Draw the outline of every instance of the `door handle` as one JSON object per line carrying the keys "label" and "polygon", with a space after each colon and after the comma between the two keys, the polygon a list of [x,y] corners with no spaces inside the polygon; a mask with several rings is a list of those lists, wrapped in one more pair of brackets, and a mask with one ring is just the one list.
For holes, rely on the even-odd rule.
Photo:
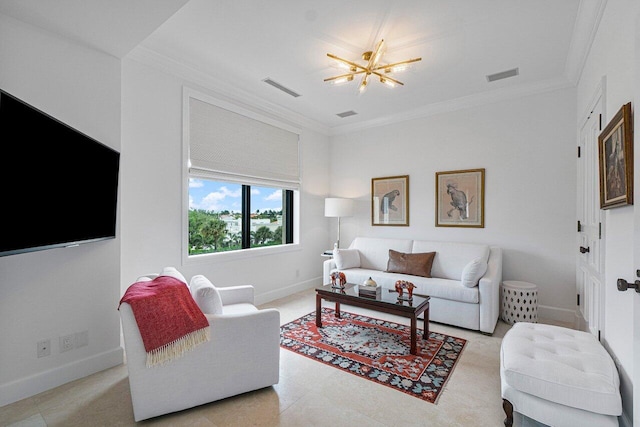
{"label": "door handle", "polygon": [[622,292],[623,292],[630,288],[635,289],[635,293],[640,293],[640,280],[636,280],[634,283],[630,283],[625,280],[626,279],[619,278],[617,281],[617,289]]}
{"label": "door handle", "polygon": [[586,247],[580,246],[579,251],[580,249],[580,253],[586,253],[590,252],[590,248],[588,247],[584,248]]}

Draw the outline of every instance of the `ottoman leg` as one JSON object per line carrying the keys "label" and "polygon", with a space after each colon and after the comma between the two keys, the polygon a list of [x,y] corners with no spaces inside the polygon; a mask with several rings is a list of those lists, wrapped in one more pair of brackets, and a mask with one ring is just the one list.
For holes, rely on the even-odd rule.
{"label": "ottoman leg", "polygon": [[513,424],[513,406],[508,400],[504,399],[503,400],[503,409],[506,415],[504,422],[505,427],[511,427]]}

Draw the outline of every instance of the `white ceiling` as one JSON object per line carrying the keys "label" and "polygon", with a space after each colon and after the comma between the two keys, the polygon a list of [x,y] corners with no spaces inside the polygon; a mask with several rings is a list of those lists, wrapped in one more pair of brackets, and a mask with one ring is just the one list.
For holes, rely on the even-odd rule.
{"label": "white ceiling", "polygon": [[[606,0],[388,0],[349,1],[339,0],[279,0],[275,1],[237,0],[0,0],[1,13],[102,50],[120,58],[129,55],[136,59],[151,62],[192,78],[224,94],[280,114],[290,120],[330,134],[396,121],[462,106],[575,85]],[[395,76],[406,85],[391,89],[375,80],[371,81],[366,92],[359,95],[356,81],[338,87],[322,80],[342,72],[326,54],[330,53],[359,62],[362,52],[372,49],[382,37],[387,47],[381,62],[394,62],[415,57],[423,57],[411,69]],[[519,67],[519,76],[489,83],[485,75],[512,69]],[[295,98],[263,82],[267,77],[300,94]],[[357,115],[343,119],[335,115],[348,110],[357,111]]]}

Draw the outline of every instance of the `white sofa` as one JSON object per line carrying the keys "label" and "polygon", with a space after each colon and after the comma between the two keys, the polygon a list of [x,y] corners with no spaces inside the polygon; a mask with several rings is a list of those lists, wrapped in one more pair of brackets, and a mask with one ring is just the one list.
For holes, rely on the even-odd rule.
{"label": "white sofa", "polygon": [[[383,289],[394,289],[396,280],[406,280],[412,282],[416,287],[413,294],[430,296],[430,320],[455,326],[479,331],[486,334],[493,334],[499,315],[499,304],[500,284],[502,280],[502,248],[482,244],[365,237],[356,237],[347,250],[340,250],[332,258],[325,261],[323,267],[323,279],[325,284],[330,283],[330,274],[335,271],[344,272],[348,283],[361,284],[371,276]],[[390,250],[410,254],[435,252],[430,277],[386,272]]]}

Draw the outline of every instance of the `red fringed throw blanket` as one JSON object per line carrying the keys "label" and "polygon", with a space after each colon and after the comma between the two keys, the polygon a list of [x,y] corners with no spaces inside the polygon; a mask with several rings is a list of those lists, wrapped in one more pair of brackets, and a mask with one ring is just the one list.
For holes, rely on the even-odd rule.
{"label": "red fringed throw blanket", "polygon": [[143,281],[132,284],[126,291],[119,304],[128,303],[131,307],[141,334],[147,354],[147,367],[162,364],[182,356],[184,352],[210,339],[210,330],[208,320],[194,301],[186,284],[179,280],[169,276],[160,276],[151,281]]}

